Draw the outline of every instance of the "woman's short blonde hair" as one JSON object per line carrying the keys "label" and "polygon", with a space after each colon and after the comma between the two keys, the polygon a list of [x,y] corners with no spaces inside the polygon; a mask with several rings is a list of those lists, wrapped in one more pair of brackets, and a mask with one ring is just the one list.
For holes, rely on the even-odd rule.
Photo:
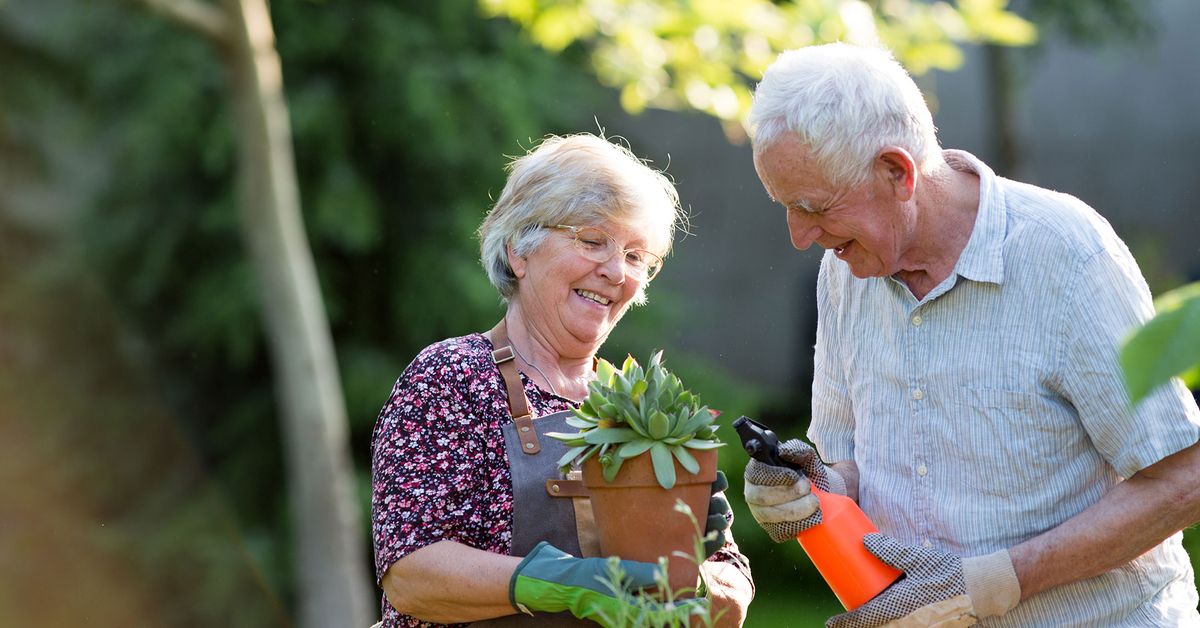
{"label": "woman's short blonde hair", "polygon": [[[481,260],[490,280],[506,302],[517,292],[517,279],[508,261],[507,249],[510,245],[517,256],[528,256],[543,242],[548,232],[544,227],[550,225],[595,225],[613,223],[643,227],[650,230],[646,235],[650,242],[665,243],[663,250],[653,251],[663,257],[669,252],[676,225],[685,219],[674,184],[661,172],[650,167],[624,146],[594,135],[584,133],[565,136],[548,136],[527,154],[513,159],[508,166],[508,180],[498,199],[479,228]],[[635,298],[635,303],[645,303],[644,289]]]}

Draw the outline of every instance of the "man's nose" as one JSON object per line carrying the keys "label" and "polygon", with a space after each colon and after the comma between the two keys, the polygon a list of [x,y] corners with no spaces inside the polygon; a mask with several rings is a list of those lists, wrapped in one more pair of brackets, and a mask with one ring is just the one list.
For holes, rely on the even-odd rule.
{"label": "man's nose", "polygon": [[788,216],[788,224],[792,245],[799,250],[804,250],[810,247],[824,232],[811,221],[795,215],[795,212],[790,212]]}

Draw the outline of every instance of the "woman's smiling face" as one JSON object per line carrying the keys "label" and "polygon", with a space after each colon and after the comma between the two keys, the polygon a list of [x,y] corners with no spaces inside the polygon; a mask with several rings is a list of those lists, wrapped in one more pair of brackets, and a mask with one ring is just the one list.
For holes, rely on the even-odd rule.
{"label": "woman's smiling face", "polygon": [[[645,281],[626,268],[623,255],[618,254],[601,263],[588,260],[576,248],[572,231],[557,229],[549,229],[543,242],[530,254],[523,258],[510,253],[510,264],[518,280],[516,299],[528,321],[534,326],[556,337],[561,347],[575,345],[590,349],[589,356],[601,345],[644,287]],[[655,252],[665,251],[666,243],[652,241],[645,229],[609,222],[597,226],[613,237],[619,249],[643,248]]]}

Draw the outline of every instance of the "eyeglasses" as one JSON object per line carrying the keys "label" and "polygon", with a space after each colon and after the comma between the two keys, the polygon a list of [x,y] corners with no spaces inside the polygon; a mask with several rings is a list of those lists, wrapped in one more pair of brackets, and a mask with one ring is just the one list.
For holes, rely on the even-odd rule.
{"label": "eyeglasses", "polygon": [[648,282],[654,278],[662,268],[663,262],[661,257],[644,249],[620,249],[613,237],[599,228],[590,226],[546,225],[546,228],[565,230],[572,233],[575,247],[585,259],[598,263],[604,263],[619,253],[623,253],[623,258],[628,274],[640,280]]}

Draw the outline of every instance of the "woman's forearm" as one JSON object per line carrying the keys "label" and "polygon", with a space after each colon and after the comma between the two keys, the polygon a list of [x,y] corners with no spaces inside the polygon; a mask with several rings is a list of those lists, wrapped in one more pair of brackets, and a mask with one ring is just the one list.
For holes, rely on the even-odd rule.
{"label": "woman's forearm", "polygon": [[521,559],[476,549],[451,541],[441,541],[415,551],[394,563],[383,577],[382,586],[389,601],[400,613],[433,623],[458,623],[493,618],[516,613],[509,600],[509,582]]}

